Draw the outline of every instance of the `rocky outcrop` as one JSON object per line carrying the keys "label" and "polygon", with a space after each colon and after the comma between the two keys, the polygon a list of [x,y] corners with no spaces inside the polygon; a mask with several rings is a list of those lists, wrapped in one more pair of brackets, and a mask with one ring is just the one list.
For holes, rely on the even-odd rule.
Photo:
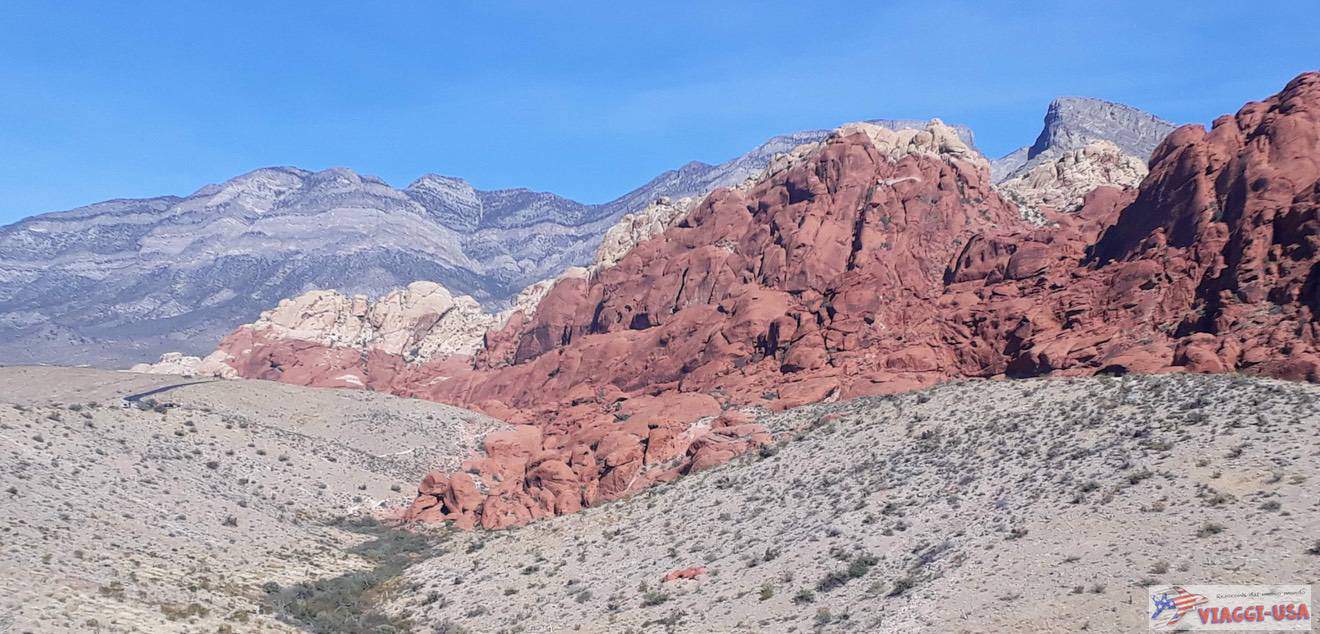
{"label": "rocky outcrop", "polygon": [[1062,154],[1082,148],[1097,141],[1108,141],[1116,145],[1122,154],[1135,157],[1145,164],[1155,148],[1176,126],[1153,115],[1132,107],[1102,100],[1082,97],[1062,97],[1051,102],[1045,116],[1042,132],[1031,146],[1021,148],[992,162],[991,175],[996,183],[1020,176],[1041,164],[1057,161]]}
{"label": "rocky outcrop", "polygon": [[[347,296],[328,290],[311,291],[279,303],[274,309],[263,312],[256,322],[242,326],[223,341],[219,349],[204,359],[173,353],[164,354],[158,363],[134,365],[129,371],[234,378],[250,368],[242,360],[250,351],[234,347],[233,342],[261,341],[267,346],[283,347],[279,363],[287,380],[301,384],[358,388],[367,387],[362,373],[322,362],[325,358],[360,359],[380,354],[407,366],[471,354],[479,348],[486,330],[503,323],[508,313],[488,314],[470,296],[454,296],[435,282],[415,282],[373,301],[365,296]],[[544,293],[545,283],[520,295],[523,311],[534,305]]]}
{"label": "rocky outcrop", "polygon": [[662,232],[673,224],[696,203],[690,196],[675,201],[664,196],[635,214],[627,214],[606,232],[597,253],[593,267],[598,269],[613,266],[638,244]]}
{"label": "rocky outcrop", "polygon": [[522,288],[576,266],[591,266],[604,233],[626,214],[639,212],[658,198],[701,197],[716,187],[733,186],[761,172],[775,154],[829,134],[817,129],[776,137],[749,152],[717,166],[694,162],[663,174],[610,202],[590,206],[554,194],[521,189],[482,191],[460,178],[427,174],[402,189],[342,167],[315,172],[291,167],[264,168],[200,189],[189,196],[107,201],[69,211],[41,214],[0,229],[0,357],[8,362],[76,364],[121,367],[173,351],[195,356],[213,348],[214,342],[279,301],[317,288],[376,298],[416,280],[431,280],[458,294],[472,296],[492,312],[505,308]]}
{"label": "rocky outcrop", "polygon": [[[996,196],[985,178],[986,162],[948,127],[935,121],[924,129],[895,131],[869,124],[846,125],[828,140],[776,158],[765,177],[745,189],[722,189],[657,237],[640,243],[611,267],[599,269],[591,278],[559,281],[528,321],[505,329],[501,346],[489,335],[475,374],[458,373],[441,382],[423,380],[426,368],[394,374],[390,387],[428,398],[467,400],[493,414],[535,422],[513,437],[488,439],[485,457],[470,462],[456,477],[438,473],[422,486],[411,515],[422,520],[451,520],[461,526],[506,527],[626,495],[654,483],[720,464],[769,441],[767,430],[727,407],[737,402],[760,402],[783,382],[779,374],[820,369],[826,363],[809,348],[827,336],[786,311],[820,303],[831,279],[852,269],[873,269],[869,282],[906,276],[938,287],[943,263],[954,255],[930,220],[937,207],[952,220],[954,234],[1016,218],[1015,210]],[[778,406],[823,398],[804,385],[773,399]],[[736,386],[726,379],[760,367],[767,382]],[[942,182],[957,193],[934,200],[924,194]],[[484,497],[465,494],[473,477],[485,488]],[[738,254],[760,252],[766,267]],[[908,207],[896,217],[880,216],[892,207]],[[753,205],[756,199],[778,201],[773,205]],[[754,208],[771,215],[748,217]],[[796,198],[796,212],[784,210]]]}
{"label": "rocky outcrop", "polygon": [[[849,126],[745,191],[719,190],[662,235],[636,247],[616,265],[587,280],[557,284],[505,353],[487,366],[505,370],[469,382],[448,382],[428,392],[436,399],[495,400],[518,408],[565,398],[578,385],[611,385],[626,392],[663,384],[682,391],[719,392],[733,402],[769,403],[780,406],[818,400],[841,388],[840,381],[875,381],[875,386],[848,388],[859,393],[919,385],[938,368],[928,351],[905,344],[889,350],[876,347],[878,335],[936,312],[945,266],[975,233],[1020,222],[1017,211],[990,187],[985,161],[938,121],[923,130],[893,131],[865,124]],[[877,369],[891,370],[878,376],[862,371],[892,353]]]}
{"label": "rocky outcrop", "polygon": [[242,326],[220,343],[219,349],[204,359],[175,352],[167,353],[155,364],[137,364],[129,370],[135,372],[237,378],[236,365],[251,373],[252,350],[243,346],[259,341],[263,349],[279,351],[278,359],[263,360],[278,369],[280,379],[301,384],[358,388],[367,387],[366,373],[352,368],[362,359],[385,358],[403,368],[468,356],[495,340],[501,327],[516,329],[558,281],[585,278],[589,270],[573,266],[558,277],[530,285],[515,298],[511,307],[498,313],[486,313],[470,296],[454,296],[435,282],[416,282],[374,301],[364,296],[345,296],[333,291],[317,290],[280,302],[275,309],[264,312],[256,322]]}
{"label": "rocky outcrop", "polygon": [[1110,141],[1097,141],[1077,149],[1064,151],[1053,161],[1039,163],[1031,169],[997,185],[998,191],[1019,206],[1025,219],[1038,224],[1043,223],[1048,210],[1070,213],[1080,208],[1087,194],[1101,186],[1113,186],[1121,188],[1131,188],[1137,186],[1148,172],[1146,164],[1135,156],[1125,154]]}
{"label": "rocky outcrop", "polygon": [[[986,164],[971,159],[938,128],[891,136],[866,128],[848,128],[745,192],[721,189],[660,236],[644,243],[591,279],[558,284],[516,336],[508,364],[425,387],[401,376],[392,388],[428,397],[532,412],[544,429],[566,424],[596,464],[629,465],[651,452],[639,439],[606,435],[592,445],[571,415],[607,412],[640,396],[669,399],[711,394],[723,405],[756,404],[774,408],[825,399],[904,390],[950,378],[1173,371],[1254,373],[1319,381],[1320,281],[1320,73],[1308,73],[1291,82],[1281,94],[1216,121],[1211,131],[1185,126],[1162,143],[1139,190],[1100,187],[1071,215],[1048,210],[1050,226],[1034,228],[991,188]],[[630,466],[608,479],[610,492],[630,487],[637,472]],[[703,448],[718,461],[737,454]],[[693,453],[688,470],[704,463]]]}
{"label": "rocky outcrop", "polygon": [[1280,95],[1246,105],[1236,115],[1218,118],[1209,132],[1199,126],[1184,126],[1168,137],[1153,154],[1149,174],[1136,192],[1121,193],[1109,188],[1094,191],[1068,229],[1017,234],[1002,231],[979,236],[951,268],[951,292],[973,292],[979,301],[963,305],[960,320],[998,353],[1004,372],[1012,376],[1052,373],[1188,371],[1205,372],[1239,371],[1312,381],[1320,379],[1320,359],[1317,355],[1317,277],[1320,273],[1320,160],[1320,73],[1307,73],[1290,82]]}
{"label": "rocky outcrop", "polygon": [[[724,462],[769,440],[764,430],[738,412],[745,406],[779,409],[804,403],[905,390],[953,378],[1141,372],[1243,372],[1320,381],[1320,290],[1320,73],[1308,73],[1291,82],[1281,94],[1217,120],[1211,130],[1186,125],[1161,143],[1139,188],[1098,187],[1070,214],[1042,205],[1046,226],[1029,224],[992,186],[988,163],[938,121],[916,131],[853,124],[771,162],[764,176],[740,188],[717,190],[662,232],[631,249],[612,267],[555,283],[535,310],[488,334],[470,364],[407,364],[392,355],[322,356],[321,367],[356,371],[368,387],[474,407],[528,427],[486,444],[486,453],[457,474],[437,474],[420,492],[413,517],[492,527],[507,526],[627,494],[651,483]],[[296,381],[287,344],[239,337],[223,346],[242,375]]]}
{"label": "rocky outcrop", "polygon": [[349,297],[332,291],[312,291],[282,302],[274,309],[263,313],[255,323],[244,327],[263,333],[267,338],[299,341],[331,348],[350,348],[364,352],[376,351],[397,356],[410,363],[423,362],[435,357],[471,354],[477,349],[486,330],[495,324],[495,317],[482,311],[476,301],[467,296],[454,297],[442,286],[433,282],[415,282],[373,301],[362,295]]}
{"label": "rocky outcrop", "polygon": [[[719,416],[719,405],[709,396],[670,394],[659,397],[615,401],[614,416],[565,429],[550,425],[523,425],[486,435],[483,455],[465,462],[457,473],[434,472],[424,480],[407,516],[422,521],[451,521],[461,528],[504,528],[551,516],[576,512],[584,507],[627,496],[642,489],[727,460],[754,447],[769,443],[770,437],[759,424],[729,424],[730,418]],[[703,418],[711,423],[693,424],[687,422]]]}
{"label": "rocky outcrop", "polygon": [[198,376],[198,369],[203,360],[201,357],[185,355],[177,352],[170,352],[162,355],[157,362],[136,364],[129,369],[130,372],[152,374],[164,374],[186,376]]}

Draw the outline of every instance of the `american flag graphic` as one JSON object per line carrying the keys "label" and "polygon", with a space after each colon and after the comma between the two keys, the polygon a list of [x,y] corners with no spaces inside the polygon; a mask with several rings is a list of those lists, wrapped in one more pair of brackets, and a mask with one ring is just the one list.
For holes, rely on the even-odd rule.
{"label": "american flag graphic", "polygon": [[1205,596],[1191,593],[1181,586],[1172,586],[1167,591],[1152,594],[1153,607],[1152,621],[1159,621],[1159,626],[1169,626],[1178,623],[1184,615],[1199,605],[1209,602]]}

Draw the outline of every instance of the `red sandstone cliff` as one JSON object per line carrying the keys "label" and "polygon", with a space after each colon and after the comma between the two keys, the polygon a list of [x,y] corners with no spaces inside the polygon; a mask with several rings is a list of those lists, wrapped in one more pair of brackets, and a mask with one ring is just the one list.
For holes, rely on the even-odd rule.
{"label": "red sandstone cliff", "polygon": [[[244,376],[283,379],[283,366],[318,367],[329,377],[352,367],[368,387],[476,407],[529,425],[486,439],[487,457],[470,462],[463,473],[429,475],[412,510],[415,517],[500,527],[577,509],[729,458],[768,440],[763,430],[724,410],[747,403],[774,407],[915,388],[949,378],[1109,372],[1240,371],[1320,381],[1316,315],[1320,304],[1320,72],[1295,78],[1280,94],[1216,121],[1211,131],[1187,125],[1162,142],[1138,191],[1097,188],[1076,214],[1051,214],[1048,228],[1030,226],[991,188],[986,164],[941,127],[899,133],[851,125],[747,189],[715,191],[675,226],[634,248],[611,269],[558,283],[531,316],[517,315],[501,330],[490,332],[474,361],[411,366],[387,354],[336,355],[237,333],[223,344]],[[691,424],[720,414],[709,428]]]}

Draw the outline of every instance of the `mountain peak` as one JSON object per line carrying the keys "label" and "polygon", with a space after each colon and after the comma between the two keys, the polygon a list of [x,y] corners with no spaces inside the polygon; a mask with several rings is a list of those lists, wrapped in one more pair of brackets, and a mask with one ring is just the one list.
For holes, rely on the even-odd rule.
{"label": "mountain peak", "polygon": [[1174,124],[1135,107],[1095,98],[1076,96],[1062,96],[1051,101],[1044,119],[1044,128],[1028,152],[1028,160],[1051,151],[1060,152],[1079,149],[1094,141],[1109,140],[1125,152],[1147,160],[1157,144],[1175,128]]}
{"label": "mountain peak", "polygon": [[300,184],[302,180],[311,175],[310,171],[291,166],[270,166],[252,170],[229,179],[220,183],[211,183],[200,188],[188,196],[190,198],[214,196],[227,191],[250,190],[257,189],[264,184],[283,183],[287,186],[291,186],[296,183]]}
{"label": "mountain peak", "polygon": [[477,192],[470,183],[461,178],[428,173],[419,177],[405,188],[404,193],[424,208],[444,226],[459,231],[470,231],[476,228],[482,217],[482,204]]}
{"label": "mountain peak", "polygon": [[467,189],[472,191],[473,187],[464,178],[443,175],[434,173],[426,173],[417,178],[404,189],[408,191],[443,191]]}
{"label": "mountain peak", "polygon": [[1148,161],[1154,148],[1178,126],[1152,114],[1131,106],[1096,98],[1077,96],[1061,96],[1051,100],[1044,117],[1042,130],[1033,144],[1019,149],[991,162],[992,177],[998,183],[1021,175],[1043,162],[1052,161],[1068,152],[1082,149],[1094,142],[1103,141],[1113,142],[1123,154],[1137,157],[1143,162]]}

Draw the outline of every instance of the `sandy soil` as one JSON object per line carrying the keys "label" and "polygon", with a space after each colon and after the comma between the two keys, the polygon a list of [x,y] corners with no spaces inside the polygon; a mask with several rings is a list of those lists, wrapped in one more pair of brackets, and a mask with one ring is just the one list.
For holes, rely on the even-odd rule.
{"label": "sandy soil", "polygon": [[[421,476],[431,467],[454,467],[471,452],[481,434],[501,423],[466,410],[361,391],[310,389],[260,381],[205,381],[167,376],[49,367],[0,367],[0,630],[27,631],[258,631],[290,629],[263,611],[263,583],[287,584],[335,575],[367,564],[346,551],[369,539],[361,533],[330,525],[337,517],[363,515],[409,501]],[[181,384],[141,399],[141,405],[127,406],[123,397]]]}
{"label": "sandy soil", "polygon": [[[1320,452],[1314,443],[1320,428],[1320,387],[1234,377],[1163,376],[950,384],[919,393],[803,408],[765,418],[783,439],[776,449],[610,505],[516,530],[459,537],[449,554],[415,565],[403,574],[416,592],[396,598],[390,609],[413,619],[418,631],[523,632],[974,632],[1145,631],[1146,586],[1156,583],[1314,583],[1320,576]],[[699,579],[661,582],[665,572],[705,566]]]}
{"label": "sandy soil", "polygon": [[[1320,576],[1320,448],[1320,387],[1230,376],[1168,376],[953,383],[921,392],[758,414],[778,440],[762,452],[620,501],[514,530],[466,533],[444,528],[411,534],[360,520],[409,499],[416,482],[429,467],[456,465],[497,422],[464,410],[359,391],[307,389],[256,381],[217,381],[170,387],[190,379],[59,368],[0,368],[0,631],[110,631],[531,632],[970,632],[1145,631],[1146,586],[1157,583],[1314,583]],[[697,578],[662,582],[666,572],[703,567]],[[126,408],[123,398],[167,387]]]}

